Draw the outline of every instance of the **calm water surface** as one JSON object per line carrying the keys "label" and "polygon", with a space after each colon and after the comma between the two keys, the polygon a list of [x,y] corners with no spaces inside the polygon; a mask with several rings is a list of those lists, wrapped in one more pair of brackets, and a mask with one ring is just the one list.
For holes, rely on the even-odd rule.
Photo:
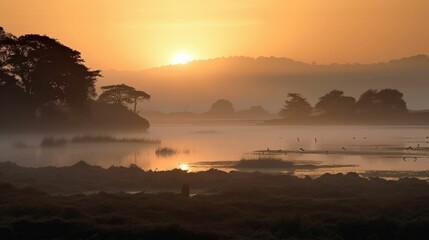
{"label": "calm water surface", "polygon": [[[81,144],[68,143],[65,147],[54,147],[48,148],[39,146],[45,135],[0,135],[0,161],[11,161],[23,166],[37,167],[42,166],[68,166],[82,160],[94,165],[99,165],[103,167],[137,165],[146,170],[165,170],[180,168],[192,171],[206,170],[213,167],[228,171],[235,170],[234,161],[254,158],[272,156],[299,164],[311,164],[318,167],[314,169],[276,169],[274,170],[297,175],[318,175],[328,172],[333,173],[355,171],[361,173],[381,173],[396,172],[400,174],[415,172],[420,172],[416,176],[423,178],[427,177],[425,172],[429,170],[429,127],[404,126],[398,127],[367,127],[331,126],[327,127],[313,126],[298,127],[268,126],[211,126],[203,125],[197,126],[181,125],[167,126],[152,126],[145,134],[116,134],[115,137],[128,137],[161,139],[161,144],[122,143],[103,143]],[[158,156],[154,153],[158,147],[169,147],[176,150],[176,154],[169,156]],[[70,139],[84,134],[55,136]],[[26,147],[13,146],[18,142],[25,142]],[[255,169],[263,172],[269,169]],[[254,151],[264,151],[258,153]]]}

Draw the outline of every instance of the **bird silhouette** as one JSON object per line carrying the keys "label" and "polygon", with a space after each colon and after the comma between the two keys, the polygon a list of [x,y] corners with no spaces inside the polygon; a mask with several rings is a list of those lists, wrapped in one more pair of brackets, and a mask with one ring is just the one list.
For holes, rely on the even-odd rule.
{"label": "bird silhouette", "polygon": [[304,152],[305,150],[302,148],[300,148],[300,151]]}
{"label": "bird silhouette", "polygon": [[417,147],[418,149],[420,146],[420,144],[418,144]]}
{"label": "bird silhouette", "polygon": [[409,146],[405,149],[410,150],[414,149],[410,146]]}
{"label": "bird silhouette", "polygon": [[315,143],[319,142],[318,141],[317,138],[314,138]]}
{"label": "bird silhouette", "polygon": [[298,136],[297,139],[298,143],[300,140]]}
{"label": "bird silhouette", "polygon": [[414,162],[416,162],[417,161],[417,157],[414,157]]}
{"label": "bird silhouette", "polygon": [[406,161],[406,157],[403,157],[403,161],[405,162]]}
{"label": "bird silhouette", "polygon": [[342,150],[346,150],[346,148],[344,147],[342,147]]}

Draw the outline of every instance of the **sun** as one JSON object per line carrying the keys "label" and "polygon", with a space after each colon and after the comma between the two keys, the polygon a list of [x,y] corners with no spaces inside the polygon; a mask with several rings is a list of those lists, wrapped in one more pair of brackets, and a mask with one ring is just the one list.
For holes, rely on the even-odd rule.
{"label": "sun", "polygon": [[191,55],[186,52],[177,52],[173,57],[171,63],[173,65],[181,64],[185,64],[189,62],[194,60],[194,59]]}
{"label": "sun", "polygon": [[181,169],[183,171],[189,171],[190,169],[189,164],[187,163],[180,163],[179,165],[179,169]]}

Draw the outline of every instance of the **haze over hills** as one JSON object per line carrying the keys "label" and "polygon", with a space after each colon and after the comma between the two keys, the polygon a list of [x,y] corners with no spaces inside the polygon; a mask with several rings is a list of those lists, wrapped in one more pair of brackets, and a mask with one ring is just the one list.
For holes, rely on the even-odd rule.
{"label": "haze over hills", "polygon": [[313,104],[317,102],[318,98],[333,89],[343,90],[346,94],[356,98],[368,89],[395,88],[404,93],[404,97],[409,109],[423,109],[428,108],[429,70],[429,57],[425,55],[418,55],[409,57],[371,64],[336,64],[324,65],[304,63],[285,58],[265,57],[252,58],[248,57],[229,57],[195,61],[182,65],[171,65],[139,71],[103,71],[104,78],[99,80],[98,87],[115,83],[123,83],[148,92],[152,97],[150,102],[142,104],[143,110],[160,111],[166,112],[188,110],[198,112],[207,111],[212,103],[221,98],[228,99],[233,103],[236,110],[246,109],[255,105],[261,105],[269,111],[275,113],[281,109],[288,92],[299,92]]}

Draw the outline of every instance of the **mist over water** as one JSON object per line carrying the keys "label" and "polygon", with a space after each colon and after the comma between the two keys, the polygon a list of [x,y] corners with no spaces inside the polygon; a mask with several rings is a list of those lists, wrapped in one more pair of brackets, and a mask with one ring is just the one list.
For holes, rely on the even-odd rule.
{"label": "mist over water", "polygon": [[[320,175],[327,172],[332,173],[355,171],[361,173],[372,171],[392,171],[405,172],[423,171],[429,168],[429,127],[401,126],[375,126],[371,127],[337,126],[245,126],[223,125],[160,125],[151,127],[145,134],[124,134],[118,133],[112,136],[119,137],[160,139],[160,144],[136,143],[77,143],[69,142],[63,146],[51,147],[41,147],[41,141],[47,135],[16,135],[2,136],[0,140],[1,161],[11,161],[23,166],[31,167],[50,166],[70,166],[81,160],[106,168],[113,166],[127,166],[134,163],[142,169],[158,171],[179,168],[190,171],[203,171],[212,168],[228,171],[234,170],[249,171],[268,171],[273,169],[236,169],[234,162],[243,159],[253,159],[263,156],[271,156],[299,164],[310,164],[321,167],[309,169],[275,169],[273,171],[299,175]],[[162,147],[172,149],[173,153],[165,155],[156,153],[157,149]],[[53,137],[69,139],[83,134],[67,134]]]}

